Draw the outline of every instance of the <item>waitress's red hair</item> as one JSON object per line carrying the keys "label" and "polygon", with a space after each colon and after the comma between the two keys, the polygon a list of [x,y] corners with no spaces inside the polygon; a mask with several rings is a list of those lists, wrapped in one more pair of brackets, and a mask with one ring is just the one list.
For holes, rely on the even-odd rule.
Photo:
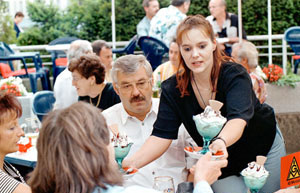
{"label": "waitress's red hair", "polygon": [[[179,46],[179,48],[182,44],[182,36],[190,30],[196,28],[202,31],[208,37],[209,37],[212,42],[217,40],[215,40],[215,38],[213,30],[211,24],[201,15],[197,15],[193,16],[189,16],[182,21],[179,25],[177,29],[177,35],[176,39]],[[216,82],[219,75],[220,70],[221,66],[222,63],[230,60],[231,59],[222,52],[217,43],[216,49],[213,52],[213,65],[211,73],[211,80],[213,91],[216,92]],[[180,63],[178,69],[182,66],[183,66],[184,70],[178,71],[176,74],[177,83],[177,87],[179,88],[181,95],[182,98],[183,96],[191,94],[187,91],[187,87],[191,77],[190,76],[190,70],[185,63],[180,53],[179,59]]]}

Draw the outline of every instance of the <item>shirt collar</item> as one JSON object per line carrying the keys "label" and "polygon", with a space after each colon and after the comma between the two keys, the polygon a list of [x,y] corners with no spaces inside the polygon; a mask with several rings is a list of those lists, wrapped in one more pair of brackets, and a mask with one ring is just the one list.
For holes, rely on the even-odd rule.
{"label": "shirt collar", "polygon": [[[226,14],[226,20],[230,18],[229,15],[229,13],[228,12],[224,13]],[[217,20],[215,19],[217,18],[213,17],[213,21]]]}
{"label": "shirt collar", "polygon": [[[134,117],[128,114],[125,109],[122,103],[122,108],[120,109],[121,111],[121,121],[122,125],[125,125],[128,120],[132,118],[134,118]],[[154,100],[153,99],[152,97],[152,102],[150,111],[147,114],[145,118],[146,120],[147,118],[150,114],[154,113],[155,116],[157,116],[158,110],[159,109],[155,106],[159,106],[155,104],[158,102]]]}

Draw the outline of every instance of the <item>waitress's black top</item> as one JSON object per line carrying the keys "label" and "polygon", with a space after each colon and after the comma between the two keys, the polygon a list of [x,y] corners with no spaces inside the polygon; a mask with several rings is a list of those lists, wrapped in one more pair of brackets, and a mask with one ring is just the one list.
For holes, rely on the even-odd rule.
{"label": "waitress's black top", "polygon": [[[101,110],[104,110],[116,104],[121,102],[119,97],[115,91],[114,92],[113,85],[110,83],[106,83],[106,84],[101,94],[101,97],[100,102],[98,106]],[[79,99],[79,101],[84,101],[90,103],[90,97],[88,96],[80,96]],[[99,95],[98,94],[95,98],[91,98],[93,105],[96,106],[96,103],[97,105]]]}
{"label": "waitress's black top", "polygon": [[[241,138],[234,144],[228,147],[228,166],[222,170],[222,178],[233,175],[239,175],[242,170],[247,167],[248,162],[255,161],[257,155],[262,155],[266,156],[272,146],[276,132],[276,124],[275,115],[273,109],[266,104],[260,104],[253,91],[251,80],[245,68],[238,64],[229,62],[223,64],[221,68],[217,84],[216,100],[225,103],[221,109],[221,114],[229,120],[237,118],[244,119],[247,123]],[[197,100],[192,88],[191,83],[189,83],[187,89],[190,95],[181,98],[179,89],[177,87],[177,81],[175,76],[173,76],[163,82],[158,115],[153,130],[152,135],[163,138],[170,139],[177,139],[178,129],[181,123],[183,123],[189,134],[200,147],[204,144],[201,136],[197,131],[195,124],[192,118],[193,116],[203,112]]]}

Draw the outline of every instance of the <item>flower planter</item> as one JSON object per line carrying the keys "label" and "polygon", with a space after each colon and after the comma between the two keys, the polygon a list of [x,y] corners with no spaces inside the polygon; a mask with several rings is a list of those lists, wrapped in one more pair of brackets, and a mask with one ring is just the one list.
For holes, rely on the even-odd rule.
{"label": "flower planter", "polygon": [[300,127],[300,98],[299,100],[300,92],[300,83],[297,83],[297,85],[295,88],[288,86],[279,86],[272,84],[266,84],[268,95],[266,103],[270,105],[274,108],[279,126],[283,134],[285,141],[287,152],[288,154],[300,151],[300,131],[299,133]]}
{"label": "flower planter", "polygon": [[270,105],[275,109],[275,113],[289,113],[300,112],[300,98],[299,100],[300,92],[300,83],[297,83],[297,85],[295,88],[288,86],[279,86],[272,84],[266,84],[267,91],[268,97],[267,95],[266,103]]}

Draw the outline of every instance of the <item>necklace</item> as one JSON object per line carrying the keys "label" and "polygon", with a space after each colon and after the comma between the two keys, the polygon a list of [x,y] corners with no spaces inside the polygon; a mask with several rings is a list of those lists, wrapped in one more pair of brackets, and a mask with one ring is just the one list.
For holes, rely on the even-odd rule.
{"label": "necklace", "polygon": [[[192,77],[198,92],[201,98],[201,100],[206,108],[206,106],[207,106],[202,96],[197,84],[194,78],[194,76],[192,72]],[[212,91],[210,99],[212,99],[213,93]],[[209,90],[210,90],[210,89],[209,88]]]}
{"label": "necklace", "polygon": [[[97,101],[96,106],[97,108],[100,102],[102,91],[98,96],[98,100]],[[89,100],[90,104],[94,105],[90,96]]]}

